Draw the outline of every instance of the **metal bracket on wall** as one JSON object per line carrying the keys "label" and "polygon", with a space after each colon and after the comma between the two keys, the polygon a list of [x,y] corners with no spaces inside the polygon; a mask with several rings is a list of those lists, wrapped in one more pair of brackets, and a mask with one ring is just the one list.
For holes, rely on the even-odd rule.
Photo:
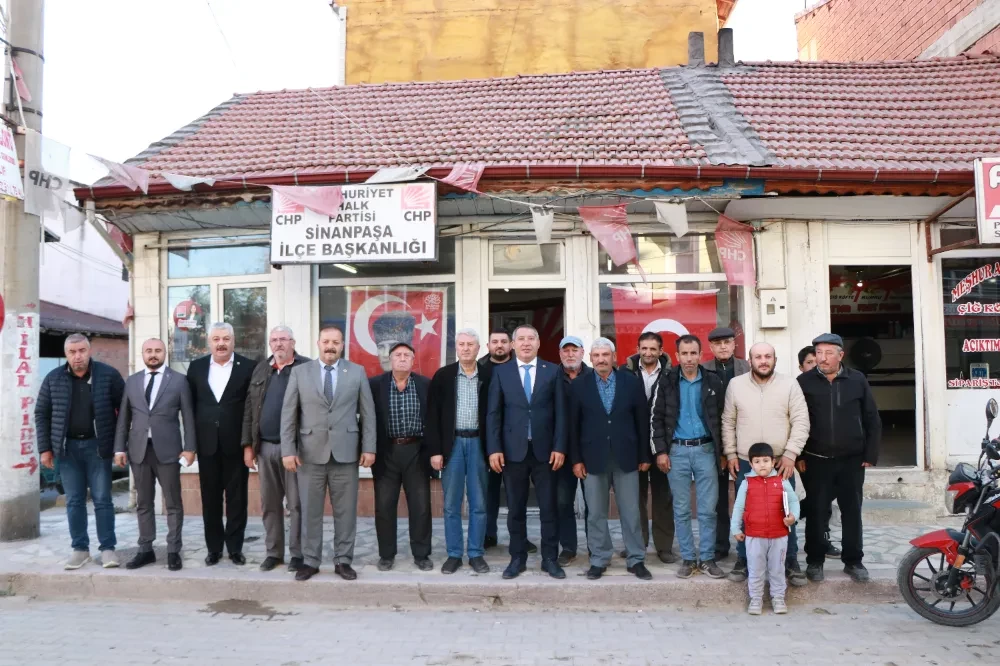
{"label": "metal bracket on wall", "polygon": [[925,225],[925,240],[927,252],[927,262],[932,264],[934,255],[953,250],[968,247],[974,247],[979,245],[978,232],[976,239],[969,239],[937,248],[933,248],[930,223],[934,222],[941,216],[969,197],[975,195],[975,188],[971,188],[964,193],[943,206],[929,216],[920,221]]}

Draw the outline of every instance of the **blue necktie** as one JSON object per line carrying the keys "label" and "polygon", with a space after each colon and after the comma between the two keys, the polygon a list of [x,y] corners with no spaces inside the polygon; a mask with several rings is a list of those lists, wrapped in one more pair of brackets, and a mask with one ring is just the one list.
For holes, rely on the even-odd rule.
{"label": "blue necktie", "polygon": [[324,381],[324,395],[328,403],[332,403],[333,399],[333,393],[332,372],[335,366],[329,365],[325,366],[326,373]]}
{"label": "blue necktie", "polygon": [[[531,372],[531,365],[524,365],[524,375],[523,386],[526,398],[530,406],[532,390],[532,384],[530,370]],[[528,432],[528,439],[531,439],[530,409],[529,409]]]}

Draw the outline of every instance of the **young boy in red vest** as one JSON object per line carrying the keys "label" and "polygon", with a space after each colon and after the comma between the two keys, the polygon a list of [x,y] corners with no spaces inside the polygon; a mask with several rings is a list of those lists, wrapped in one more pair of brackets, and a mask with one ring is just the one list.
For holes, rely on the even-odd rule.
{"label": "young boy in red vest", "polygon": [[774,452],[768,443],[754,443],[747,452],[752,469],[746,476],[737,493],[730,525],[731,532],[738,541],[746,540],[749,595],[748,614],[761,615],[765,578],[770,584],[770,593],[773,612],[777,614],[788,613],[784,597],[786,591],[785,568],[788,535],[799,515],[799,501],[793,488],[774,468]]}

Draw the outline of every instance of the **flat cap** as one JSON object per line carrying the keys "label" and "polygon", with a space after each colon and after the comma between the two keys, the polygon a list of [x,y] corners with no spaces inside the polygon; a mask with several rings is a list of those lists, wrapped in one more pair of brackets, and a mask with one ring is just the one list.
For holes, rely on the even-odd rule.
{"label": "flat cap", "polygon": [[584,347],[582,340],[579,337],[570,335],[571,336],[565,336],[561,341],[559,347],[561,349],[567,345],[574,345],[580,348]]}
{"label": "flat cap", "polygon": [[840,335],[829,333],[824,333],[815,338],[812,342],[813,346],[821,344],[829,344],[838,346],[842,348],[844,347],[843,339]]}
{"label": "flat cap", "polygon": [[389,351],[390,354],[400,347],[404,347],[408,349],[415,354],[415,350],[413,346],[409,343],[405,341],[396,341],[391,347]]}
{"label": "flat cap", "polygon": [[737,337],[732,328],[726,327],[719,327],[712,330],[708,335],[708,340],[712,341]]}

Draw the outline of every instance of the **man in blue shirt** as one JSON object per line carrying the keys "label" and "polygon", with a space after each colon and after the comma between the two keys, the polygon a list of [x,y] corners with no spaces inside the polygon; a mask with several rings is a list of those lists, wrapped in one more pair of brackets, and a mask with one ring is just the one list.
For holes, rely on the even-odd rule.
{"label": "man in blue shirt", "polygon": [[[677,538],[683,561],[676,575],[685,579],[698,570],[715,579],[725,575],[715,562],[716,511],[719,477],[718,461],[721,454],[721,416],[724,406],[724,392],[721,379],[714,373],[706,371],[700,366],[701,342],[696,336],[684,335],[677,339],[678,367],[660,379],[656,388],[651,421],[653,446],[656,454],[656,466],[668,476],[671,489]],[[695,488],[700,542],[696,551],[691,524],[691,490],[692,478]]]}

